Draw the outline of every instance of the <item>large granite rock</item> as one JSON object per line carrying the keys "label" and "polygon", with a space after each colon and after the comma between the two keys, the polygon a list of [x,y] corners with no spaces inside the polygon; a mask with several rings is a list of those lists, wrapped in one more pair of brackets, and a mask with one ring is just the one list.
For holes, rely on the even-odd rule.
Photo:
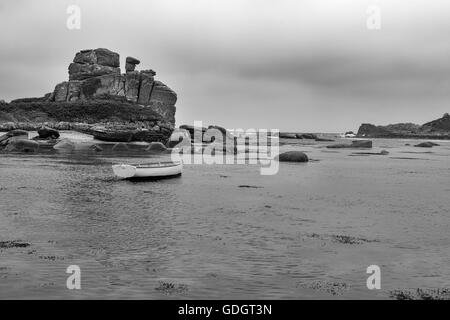
{"label": "large granite rock", "polygon": [[85,64],[71,63],[68,70],[69,72],[69,80],[83,80],[104,75],[109,74],[116,74],[120,75],[120,68],[113,67],[96,64]]}
{"label": "large granite rock", "polygon": [[42,125],[59,130],[79,130],[86,133],[93,131],[89,128],[96,126],[108,126],[113,129],[128,124],[128,130],[133,133],[133,139],[140,141],[151,141],[167,142],[174,128],[177,97],[176,93],[163,83],[154,79],[156,72],[152,70],[135,71],[135,67],[141,62],[137,59],[132,57],[126,57],[126,73],[121,74],[119,54],[107,49],[100,48],[92,50],[83,50],[77,53],[69,67],[69,80],[57,84],[53,92],[47,94],[41,98],[33,98],[17,99],[8,104],[0,103],[0,130],[7,130],[23,128],[27,130],[38,130]]}
{"label": "large granite rock", "polygon": [[74,63],[83,64],[97,64],[105,66],[120,68],[120,63],[119,54],[107,49],[103,48],[99,48],[93,50],[89,49],[78,52],[73,60]]}

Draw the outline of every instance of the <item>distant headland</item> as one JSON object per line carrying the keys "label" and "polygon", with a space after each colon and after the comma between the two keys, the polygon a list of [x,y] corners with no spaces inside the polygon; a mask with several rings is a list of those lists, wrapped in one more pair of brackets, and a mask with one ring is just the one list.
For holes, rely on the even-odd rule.
{"label": "distant headland", "polygon": [[361,125],[357,133],[357,137],[372,138],[408,138],[431,139],[450,139],[450,115],[446,113],[440,118],[421,125],[410,123],[401,123],[382,126],[376,126],[372,124],[365,123]]}

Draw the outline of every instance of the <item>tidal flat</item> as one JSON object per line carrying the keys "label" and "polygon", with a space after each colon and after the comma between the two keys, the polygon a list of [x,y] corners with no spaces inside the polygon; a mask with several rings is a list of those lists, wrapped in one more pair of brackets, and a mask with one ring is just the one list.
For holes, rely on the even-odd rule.
{"label": "tidal flat", "polygon": [[[330,151],[325,148],[329,142],[284,141],[279,151],[303,150],[312,161],[308,163],[281,163],[277,175],[262,176],[258,165],[185,165],[181,178],[144,182],[133,182],[114,178],[111,163],[148,161],[164,158],[156,155],[140,156],[98,152],[72,152],[68,154],[0,154],[0,299],[58,298],[191,299],[387,299],[423,297],[423,292],[447,292],[450,285],[450,182],[450,141],[438,141],[439,145],[425,151],[413,146],[420,140],[373,139],[373,152],[388,151],[385,155],[350,156],[358,150],[342,149]],[[81,269],[81,290],[68,290],[66,268],[77,264]],[[367,290],[367,268],[377,264],[381,270],[381,290]]]}

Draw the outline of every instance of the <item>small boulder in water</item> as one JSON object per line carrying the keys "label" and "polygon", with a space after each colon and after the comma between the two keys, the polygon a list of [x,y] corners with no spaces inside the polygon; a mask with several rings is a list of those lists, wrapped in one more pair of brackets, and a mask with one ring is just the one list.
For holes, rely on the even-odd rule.
{"label": "small boulder in water", "polygon": [[40,139],[58,139],[60,136],[59,132],[56,130],[51,128],[45,127],[43,127],[38,130],[39,138]]}
{"label": "small boulder in water", "polygon": [[63,139],[55,145],[52,147],[57,150],[71,151],[75,149],[75,143],[68,139]]}
{"label": "small boulder in water", "polygon": [[151,142],[147,149],[145,150],[148,151],[157,153],[161,153],[167,151],[167,148],[160,142]]}
{"label": "small boulder in water", "polygon": [[6,151],[25,152],[36,152],[39,148],[39,144],[36,142],[31,140],[23,139],[17,139],[15,140],[11,140],[5,149]]}
{"label": "small boulder in water", "polygon": [[112,151],[128,151],[129,149],[127,145],[128,144],[122,143],[118,143],[113,146]]}
{"label": "small boulder in water", "polygon": [[299,151],[287,151],[289,152],[285,152],[278,155],[275,159],[281,162],[308,162],[309,160],[308,156],[304,153]]}
{"label": "small boulder in water", "polygon": [[372,141],[368,140],[356,140],[349,144],[340,144],[330,145],[326,147],[328,148],[372,148]]}
{"label": "small boulder in water", "polygon": [[434,146],[439,146],[439,144],[431,142],[422,142],[424,143],[420,143],[414,146],[417,147],[430,148]]}
{"label": "small boulder in water", "polygon": [[95,144],[91,146],[90,149],[94,151],[99,152],[103,151],[103,149],[99,146]]}

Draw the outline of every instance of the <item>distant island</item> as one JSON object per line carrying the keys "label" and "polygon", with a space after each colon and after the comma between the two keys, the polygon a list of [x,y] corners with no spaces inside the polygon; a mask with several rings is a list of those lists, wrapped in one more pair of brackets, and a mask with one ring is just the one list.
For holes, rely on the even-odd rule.
{"label": "distant island", "polygon": [[69,80],[58,83],[53,91],[39,98],[27,98],[14,100],[9,103],[0,100],[0,131],[8,131],[18,129],[29,131],[36,131],[43,126],[58,130],[73,130],[91,134],[99,132],[107,139],[107,135],[111,134],[113,138],[118,135],[126,135],[131,141],[167,141],[174,130],[177,94],[163,83],[154,79],[156,73],[152,70],[135,71],[135,66],[141,63],[138,59],[131,57],[126,57],[125,73],[121,74],[119,54],[108,49],[101,48],[95,49],[83,50],[77,53],[68,68]]}
{"label": "distant island", "polygon": [[384,126],[378,126],[366,123],[362,124],[358,130],[357,137],[366,138],[408,138],[431,139],[450,139],[450,115],[446,112],[442,118],[428,122],[422,125],[410,123],[404,123],[392,124]]}

